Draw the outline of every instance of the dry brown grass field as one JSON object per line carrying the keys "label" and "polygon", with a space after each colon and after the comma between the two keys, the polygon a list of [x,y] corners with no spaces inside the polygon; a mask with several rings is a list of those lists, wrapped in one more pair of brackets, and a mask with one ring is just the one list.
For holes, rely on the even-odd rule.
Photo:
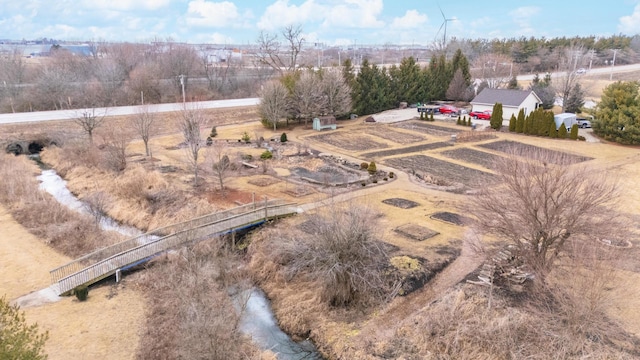
{"label": "dry brown grass field", "polygon": [[[294,335],[311,336],[325,353],[343,357],[368,358],[372,348],[379,355],[398,344],[400,333],[416,339],[422,336],[412,329],[436,308],[446,312],[439,301],[454,301],[461,313],[471,310],[459,304],[465,299],[480,302],[485,290],[468,290],[457,285],[482,262],[465,243],[474,236],[466,225],[445,220],[463,218],[466,194],[479,186],[490,186],[493,172],[489,159],[506,155],[489,144],[507,140],[522,147],[533,146],[590,159],[572,166],[584,165],[611,181],[618,181],[624,192],[624,201],[620,210],[637,220],[640,216],[640,191],[635,183],[640,173],[638,149],[601,142],[580,142],[491,132],[452,144],[450,135],[456,133],[463,140],[470,130],[441,119],[428,125],[414,121],[392,124],[364,123],[362,118],[340,122],[338,130],[319,133],[301,125],[274,132],[258,123],[254,110],[244,109],[213,114],[202,134],[205,138],[213,125],[217,126],[217,141],[225,144],[224,151],[235,162],[242,157],[257,168],[240,166],[225,177],[226,192],[222,194],[209,164],[213,156],[205,147],[201,161],[204,181],[195,189],[180,144],[182,140],[172,124],[174,117],[164,114],[161,133],[150,140],[153,159],[145,158],[143,142],[133,139],[127,148],[128,166],[122,173],[116,174],[97,165],[83,165],[77,155],[64,149],[46,149],[41,157],[66,176],[70,190],[82,198],[99,189],[110,195],[109,216],[147,230],[201,214],[267,198],[282,198],[299,204],[307,210],[324,204],[346,202],[363,204],[380,214],[378,221],[396,269],[405,274],[423,274],[430,281],[406,296],[398,297],[382,308],[362,313],[327,308],[314,300],[316,296],[309,284],[281,279],[261,284],[269,297],[282,327]],[[139,277],[135,277],[110,298],[110,287],[101,287],[91,293],[89,302],[80,303],[68,298],[55,303],[27,309],[27,316],[52,332],[46,349],[52,359],[68,358],[72,354],[103,358],[133,358],[139,337],[144,331],[145,295],[134,286]],[[12,230],[1,234],[0,262],[12,261],[12,266],[2,268],[5,274],[0,290],[13,298],[47,285],[47,271],[67,260],[22,228],[4,211],[0,221]],[[632,248],[618,249],[615,276],[611,277],[607,312],[630,333],[640,336],[640,250],[636,227],[629,230]],[[375,182],[357,180],[346,186],[329,186],[329,176],[337,170],[336,159],[348,165],[372,161],[386,174]],[[68,132],[75,127],[67,121],[50,124],[0,127],[0,136],[22,136],[29,133]],[[258,159],[264,148],[255,147],[260,136],[276,149],[278,155],[264,163]],[[277,226],[298,226],[299,219],[295,217],[280,222]],[[112,125],[125,127],[127,118],[109,119]],[[283,132],[287,133],[288,143],[271,142]],[[245,131],[251,138],[250,145],[237,142]],[[367,179],[366,172],[355,168],[349,174]],[[317,184],[305,181],[304,176],[317,176]],[[496,244],[490,239],[486,239],[488,248]]]}

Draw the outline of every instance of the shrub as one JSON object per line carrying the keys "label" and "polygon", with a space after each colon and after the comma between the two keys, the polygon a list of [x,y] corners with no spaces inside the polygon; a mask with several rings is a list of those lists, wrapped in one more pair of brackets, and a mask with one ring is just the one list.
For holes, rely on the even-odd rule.
{"label": "shrub", "polygon": [[562,139],[566,139],[567,137],[567,130],[563,123],[558,130],[558,138]]}
{"label": "shrub", "polygon": [[384,181],[388,181],[388,178],[386,177],[383,178]]}
{"label": "shrub", "polygon": [[456,123],[456,125],[461,125],[462,123],[461,124],[461,119],[459,116]]}
{"label": "shrub", "polygon": [[373,161],[371,161],[368,166],[367,171],[372,175],[376,173],[377,172],[377,168],[375,162]]}
{"label": "shrub", "polygon": [[468,117],[468,119],[465,115],[466,126],[467,126],[471,127],[472,125],[471,117]]}
{"label": "shrub", "polygon": [[435,121],[433,113],[433,111],[430,115],[429,121],[430,120],[431,121]]}
{"label": "shrub", "polygon": [[282,133],[280,137],[280,142],[283,143],[287,142],[287,137],[286,133]]}
{"label": "shrub", "polygon": [[242,160],[245,161],[251,161],[253,160],[253,156],[250,154],[242,154],[241,157]]}
{"label": "shrub", "polygon": [[210,136],[206,138],[206,144],[207,146],[211,146],[213,142],[212,139],[212,137]]}
{"label": "shrub", "polygon": [[217,136],[217,131],[216,126],[213,126],[209,135],[210,138],[213,138]]}
{"label": "shrub", "polygon": [[580,135],[577,137],[577,140],[582,141],[586,141],[586,138],[584,136]]}
{"label": "shrub", "polygon": [[242,136],[241,139],[243,142],[248,143],[250,142],[250,135],[245,131]]}
{"label": "shrub", "polygon": [[388,178],[394,178],[395,175],[394,172],[389,172],[388,176],[390,177]]}
{"label": "shrub", "polygon": [[0,300],[0,358],[5,359],[19,359],[42,360],[47,359],[44,349],[44,345],[48,338],[48,332],[40,333],[37,324],[29,325],[26,320],[24,312],[20,311],[19,307],[15,305],[11,305],[3,296]]}
{"label": "shrub", "polygon": [[579,139],[578,138],[578,126],[577,124],[573,124],[571,128],[570,135],[569,134],[570,139],[575,140]]}
{"label": "shrub", "polygon": [[420,112],[420,120],[424,120],[424,112]]}
{"label": "shrub", "polygon": [[84,286],[79,286],[74,289],[74,293],[76,297],[79,301],[86,301],[88,297],[89,290],[88,287],[83,285]]}
{"label": "shrub", "polygon": [[369,165],[367,162],[363,162],[360,164],[360,168],[364,170],[368,169]]}
{"label": "shrub", "polygon": [[363,182],[360,184],[364,187],[367,185],[365,184],[367,183]]}
{"label": "shrub", "polygon": [[378,180],[377,179],[373,179],[372,182],[372,183],[377,184],[378,182]]}
{"label": "shrub", "polygon": [[267,150],[260,155],[260,158],[264,160],[271,159],[272,159],[273,155],[271,151]]}

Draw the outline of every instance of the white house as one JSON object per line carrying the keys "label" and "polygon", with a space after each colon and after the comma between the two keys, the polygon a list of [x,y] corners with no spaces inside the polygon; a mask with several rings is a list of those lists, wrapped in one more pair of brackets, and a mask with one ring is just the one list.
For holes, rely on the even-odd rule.
{"label": "white house", "polygon": [[491,111],[495,103],[501,103],[503,107],[503,119],[509,119],[513,113],[517,118],[520,109],[524,109],[525,117],[540,106],[542,102],[538,96],[533,91],[529,90],[524,91],[522,90],[502,89],[484,88],[471,102],[472,110],[480,112],[488,110]]}

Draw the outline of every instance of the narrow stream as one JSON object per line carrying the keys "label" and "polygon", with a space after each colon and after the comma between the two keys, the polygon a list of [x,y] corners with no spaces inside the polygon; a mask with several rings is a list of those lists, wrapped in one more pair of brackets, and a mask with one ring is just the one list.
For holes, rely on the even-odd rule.
{"label": "narrow stream", "polygon": [[[241,311],[240,330],[245,334],[250,336],[256,345],[263,350],[269,350],[276,354],[278,359],[283,360],[322,359],[312,342],[307,340],[297,343],[280,329],[270,307],[269,301],[260,289],[254,288],[233,295],[238,311]],[[73,210],[83,213],[88,213],[86,206],[69,191],[64,180],[53,170],[44,170],[37,178],[40,182],[40,189],[44,190],[50,194],[60,203]],[[116,231],[124,235],[133,237],[142,234],[141,230],[119,224],[111,218],[103,216],[100,224],[102,229]]]}

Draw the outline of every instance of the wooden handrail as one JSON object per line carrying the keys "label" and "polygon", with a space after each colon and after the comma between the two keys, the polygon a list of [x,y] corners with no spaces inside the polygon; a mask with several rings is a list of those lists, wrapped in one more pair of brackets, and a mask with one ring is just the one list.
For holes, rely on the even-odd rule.
{"label": "wooden handrail", "polygon": [[[203,239],[214,234],[218,234],[245,226],[254,224],[271,218],[293,214],[297,212],[297,206],[277,200],[263,203],[259,207],[252,204],[242,206],[220,213],[211,214],[174,225],[167,226],[84,256],[51,271],[52,283],[57,283],[59,294],[64,294],[78,286],[92,283],[112,274],[117,270],[153,256],[190,241]],[[172,233],[162,236],[158,235],[170,229]],[[216,214],[223,214],[223,216],[213,216]],[[141,237],[145,240],[140,244]],[[102,255],[102,259],[97,258]]]}

